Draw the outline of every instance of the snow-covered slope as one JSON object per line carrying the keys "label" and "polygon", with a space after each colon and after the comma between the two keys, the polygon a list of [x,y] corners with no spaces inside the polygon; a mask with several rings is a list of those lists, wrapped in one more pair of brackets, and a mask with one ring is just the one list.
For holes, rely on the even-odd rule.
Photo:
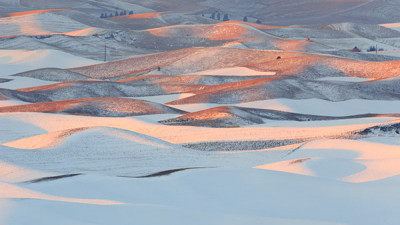
{"label": "snow-covered slope", "polygon": [[63,113],[83,115],[93,116],[112,117],[134,116],[139,115],[162,114],[177,114],[184,113],[184,111],[178,110],[170,107],[155,103],[130,99],[105,97],[107,98],[76,99],[73,100],[57,101],[12,106],[0,107],[0,113],[19,112],[36,112],[59,113]]}
{"label": "snow-covered slope", "polygon": [[[379,23],[397,22],[398,0],[351,1],[313,0],[296,1],[280,0],[220,1],[180,0],[121,0],[109,1],[87,0],[45,0],[27,1],[0,0],[0,155],[0,225],[44,224],[103,225],[116,224],[179,224],[370,225],[398,225],[399,220],[400,150],[400,85],[399,32],[394,24],[375,25]],[[226,13],[233,20],[226,22],[210,18],[212,12],[221,17]],[[134,14],[100,18],[101,14],[119,14],[125,10]],[[276,26],[254,23],[256,19],[284,26]],[[378,46],[378,52],[365,52],[372,46]],[[246,15],[249,22],[240,22]]]}
{"label": "snow-covered slope", "polygon": [[85,65],[91,65],[99,62],[97,61],[87,59],[69,54],[61,51],[51,50],[6,50],[2,49],[0,52],[0,64],[2,68],[1,75],[3,77],[17,73],[40,68],[47,67],[67,68]]}

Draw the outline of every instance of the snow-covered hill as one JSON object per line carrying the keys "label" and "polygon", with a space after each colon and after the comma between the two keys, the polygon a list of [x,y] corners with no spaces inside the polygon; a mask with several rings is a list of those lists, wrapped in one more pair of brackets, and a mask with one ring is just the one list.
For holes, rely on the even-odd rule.
{"label": "snow-covered hill", "polygon": [[[344,1],[340,0],[251,0],[247,1],[201,0],[119,0],[111,1],[89,0],[0,0],[0,225],[51,224],[94,225],[124,224],[175,225],[185,224],[364,225],[398,225],[399,218],[400,153],[400,51],[398,22],[399,0]],[[224,14],[228,14],[230,21],[220,21]],[[241,21],[246,15],[248,22]]]}

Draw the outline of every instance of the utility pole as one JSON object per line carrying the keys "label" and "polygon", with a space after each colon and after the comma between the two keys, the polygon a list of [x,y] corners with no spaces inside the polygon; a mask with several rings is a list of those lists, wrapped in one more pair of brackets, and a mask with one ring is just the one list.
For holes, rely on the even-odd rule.
{"label": "utility pole", "polygon": [[104,62],[108,61],[107,60],[107,46],[105,41],[104,50]]}

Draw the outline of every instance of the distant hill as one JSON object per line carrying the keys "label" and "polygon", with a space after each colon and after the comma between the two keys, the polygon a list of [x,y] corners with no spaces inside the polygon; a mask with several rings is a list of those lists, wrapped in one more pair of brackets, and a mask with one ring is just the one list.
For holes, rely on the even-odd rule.
{"label": "distant hill", "polygon": [[149,1],[135,0],[92,1],[86,0],[79,1],[75,0],[61,1],[63,0],[34,0],[36,1],[24,0],[19,1],[13,0],[0,0],[0,7],[15,7],[44,8],[71,8],[75,10],[95,15],[102,11],[105,12],[113,12],[116,10],[132,10],[136,13],[142,13],[164,11],[169,11],[202,15],[208,18],[212,12],[221,12],[221,14],[228,14],[230,19],[241,19],[245,16],[249,17],[249,22],[254,22],[258,19],[265,24],[282,25],[316,25],[345,22],[367,23],[376,24],[394,22],[398,22],[399,18],[398,12],[400,11],[400,0],[303,0],[299,1],[287,0],[254,0],[242,1],[220,0],[209,0],[205,1],[195,0],[153,0]]}

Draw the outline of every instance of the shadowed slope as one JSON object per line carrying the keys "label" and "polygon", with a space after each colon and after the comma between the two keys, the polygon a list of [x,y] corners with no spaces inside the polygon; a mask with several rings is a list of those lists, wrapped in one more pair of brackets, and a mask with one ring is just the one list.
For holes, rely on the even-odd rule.
{"label": "shadowed slope", "polygon": [[220,106],[217,107],[187,114],[173,118],[161,121],[159,122],[168,125],[182,125],[193,126],[216,127],[236,127],[250,125],[268,123],[264,120],[279,120],[302,121],[310,121],[333,120],[379,117],[400,117],[400,114],[368,114],[348,116],[341,117],[323,116],[303,114],[293,113],[281,111],[264,109],[248,108],[229,106]]}
{"label": "shadowed slope", "polygon": [[207,75],[209,74],[203,75],[204,74],[196,75],[146,75],[129,78],[117,81],[118,82],[128,83],[132,84],[139,83],[155,84],[160,85],[176,84],[199,85],[214,85],[235,82],[248,80],[270,76],[268,75],[256,75],[256,76],[249,74],[250,75],[245,74],[242,76],[234,75],[236,76],[227,75],[223,75],[224,71],[219,72],[217,71],[214,73],[222,75]]}
{"label": "shadowed slope", "polygon": [[361,137],[365,137],[382,136],[395,137],[400,136],[400,120],[396,120],[391,123],[385,124],[384,124],[368,128],[357,133],[356,132],[356,136]]}
{"label": "shadowed slope", "polygon": [[173,173],[179,172],[187,170],[200,169],[209,168],[211,167],[192,167],[190,168],[183,168],[167,170],[154,173],[147,175],[135,177],[130,177],[133,178],[150,178],[154,177],[167,176]]}
{"label": "shadowed slope", "polygon": [[400,85],[400,79],[392,79],[369,82],[353,82],[335,81],[313,80],[290,78],[274,80],[265,80],[265,78],[250,80],[254,82],[239,82],[231,83],[230,87],[224,88],[227,84],[211,86],[205,88],[199,92],[195,92],[195,95],[167,103],[173,105],[185,104],[206,103],[231,104],[245,102],[280,98],[295,99],[310,99],[314,98],[332,101],[343,101],[353,99],[386,100],[396,100],[400,99],[400,95],[399,91]]}
{"label": "shadowed slope", "polygon": [[80,99],[60,101],[38,103],[14,106],[0,107],[0,112],[35,112],[58,113],[64,113],[86,115],[91,116],[114,117],[156,114],[175,113],[183,113],[183,111],[159,104],[145,101],[129,99],[106,97],[108,98],[100,98]]}
{"label": "shadowed slope", "polygon": [[0,91],[0,100],[2,101],[11,99],[9,97],[1,92],[1,89]]}
{"label": "shadowed slope", "polygon": [[86,80],[90,78],[88,77],[78,73],[73,72],[66,70],[55,68],[46,68],[42,69],[39,69],[25,72],[16,74],[12,76],[28,77],[47,81],[65,82],[70,81]]}
{"label": "shadowed slope", "polygon": [[37,183],[48,182],[62,179],[78,176],[82,174],[66,174],[64,175],[52,176],[44,177],[40,178],[27,181],[24,183]]}
{"label": "shadowed slope", "polygon": [[66,100],[85,98],[112,97],[135,97],[159,95],[165,94],[165,91],[159,86],[148,84],[134,84],[130,85],[128,84],[105,81],[82,81],[78,82],[67,82],[48,85],[14,90],[0,89],[0,95],[2,95],[9,99],[17,99],[28,102],[44,102]]}
{"label": "shadowed slope", "polygon": [[[284,78],[276,76],[270,76],[253,79],[207,79],[197,80],[201,77],[179,76],[166,76],[157,82],[158,75],[121,80],[126,82],[92,81],[68,82],[36,87],[13,90],[0,89],[0,95],[5,99],[15,99],[30,102],[43,102],[76,99],[81,98],[114,97],[137,97],[161,95],[176,93],[192,93],[195,95],[167,103],[173,105],[203,103],[210,103],[229,104],[272,99],[282,98],[293,99],[311,99],[313,98],[331,101],[343,101],[353,99],[386,100],[396,100],[400,98],[400,94],[398,91],[400,87],[400,79],[390,79],[378,80],[370,82],[361,82],[326,80],[320,79],[305,79],[301,77],[296,77]],[[327,71],[337,75],[337,71],[321,70],[318,74]],[[223,82],[235,81],[228,83]],[[308,76],[306,72],[304,76]]]}

